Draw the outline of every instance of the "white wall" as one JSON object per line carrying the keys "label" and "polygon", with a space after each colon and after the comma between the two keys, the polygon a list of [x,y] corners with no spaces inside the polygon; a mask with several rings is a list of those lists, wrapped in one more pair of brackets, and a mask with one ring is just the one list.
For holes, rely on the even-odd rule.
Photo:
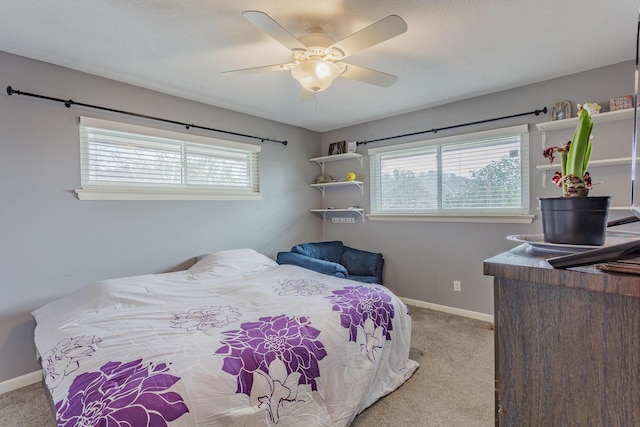
{"label": "white wall", "polygon": [[[500,224],[433,222],[394,222],[368,221],[352,224],[323,223],[323,239],[328,240],[339,239],[351,246],[383,253],[386,259],[385,284],[402,297],[488,314],[493,314],[493,297],[492,278],[483,276],[483,260],[516,246],[504,237],[513,234],[538,234],[543,232],[538,214],[532,224]],[[437,107],[324,133],[322,137],[322,153],[326,154],[329,143],[344,140],[363,141],[522,113],[548,107],[560,100],[570,100],[575,108],[576,103],[597,102],[608,109],[609,98],[633,93],[634,63],[627,62],[616,65]],[[365,154],[365,166],[361,171],[355,163],[333,163],[326,170],[334,177],[342,178],[348,170],[354,170],[363,181],[369,181],[369,168],[366,152],[370,148],[526,123],[530,124],[530,156],[531,212],[537,215],[537,197],[558,197],[561,193],[550,183],[543,191],[541,174],[534,167],[547,161],[542,158],[541,136],[534,123],[550,121],[549,115],[532,115],[448,131],[358,146],[358,152]],[[593,159],[631,156],[632,120],[611,124],[596,125],[593,132],[595,137]],[[615,190],[614,204],[629,206],[629,168],[607,169],[590,169],[595,182],[605,179],[605,183],[594,188],[591,195],[609,195]],[[358,205],[369,210],[369,184],[362,197],[358,191],[341,188],[327,193],[323,206],[345,206]],[[573,128],[549,140],[558,144],[571,139]],[[630,215],[628,211],[611,211],[609,219]],[[453,292],[453,280],[461,281],[462,292]],[[615,189],[620,181],[624,188]]]}
{"label": "white wall", "polygon": [[[309,165],[308,158],[319,155],[319,134],[306,130],[165,95],[47,64],[0,52],[0,72],[3,87],[0,96],[0,320],[0,382],[38,369],[33,342],[32,310],[95,280],[164,271],[196,255],[224,249],[250,247],[270,256],[301,241],[319,240],[321,233],[320,220],[307,211],[318,204],[319,193],[307,186],[315,177],[315,172]],[[75,107],[67,109],[62,104],[16,95],[8,96],[5,91],[7,84],[19,90],[161,117],[210,127],[289,141],[287,146],[275,143],[263,143],[260,169],[263,197],[262,201],[79,201],[73,192],[80,184],[78,116],[83,115],[127,121],[182,131],[178,127]],[[200,131],[202,135],[227,138],[223,135]],[[259,144],[259,141],[235,138],[240,141]]]}

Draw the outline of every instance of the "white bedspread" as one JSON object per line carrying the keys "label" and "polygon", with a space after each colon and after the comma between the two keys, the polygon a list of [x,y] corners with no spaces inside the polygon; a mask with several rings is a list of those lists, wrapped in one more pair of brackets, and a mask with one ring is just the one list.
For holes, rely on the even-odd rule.
{"label": "white bedspread", "polygon": [[279,266],[267,259],[254,269],[203,262],[188,271],[122,278],[95,283],[32,312],[37,322],[35,340],[49,390],[56,407],[56,418],[59,426],[260,426],[347,426],[359,412],[402,384],[419,365],[409,359],[411,320],[405,305],[385,287],[331,277],[290,265]]}

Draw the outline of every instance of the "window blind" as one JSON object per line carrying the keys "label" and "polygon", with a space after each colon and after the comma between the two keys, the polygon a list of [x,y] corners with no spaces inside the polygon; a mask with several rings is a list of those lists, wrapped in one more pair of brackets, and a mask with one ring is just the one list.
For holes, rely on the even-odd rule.
{"label": "window blind", "polygon": [[529,206],[528,141],[528,127],[524,125],[488,131],[393,146],[369,149],[372,182],[371,189],[372,214],[426,214],[458,214],[462,215],[477,214],[528,214]]}
{"label": "window blind", "polygon": [[110,192],[132,192],[158,194],[164,193],[196,195],[236,198],[260,196],[258,158],[259,146],[114,122],[96,119],[81,117],[80,124],[81,166],[81,185],[83,190]]}

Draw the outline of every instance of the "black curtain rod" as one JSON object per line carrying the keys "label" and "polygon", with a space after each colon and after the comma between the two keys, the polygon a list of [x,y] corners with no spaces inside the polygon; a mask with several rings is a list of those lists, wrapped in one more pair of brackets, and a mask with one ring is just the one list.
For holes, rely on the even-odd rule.
{"label": "black curtain rod", "polygon": [[142,114],[93,105],[74,101],[70,99],[66,100],[22,91],[13,89],[11,86],[7,86],[6,90],[8,95],[13,95],[13,94],[29,96],[52,101],[61,102],[68,108],[74,105],[96,109],[147,119],[173,124],[183,126],[187,129],[194,128],[221,133],[254,139],[258,139],[262,142],[274,142],[282,144],[286,146],[289,143],[285,140],[279,140],[261,137],[223,130],[176,121]]}
{"label": "black curtain rod", "polygon": [[547,106],[542,109],[539,109],[529,112],[505,116],[489,119],[482,120],[460,124],[439,128],[435,128],[427,130],[387,137],[365,141],[357,141],[356,145],[365,145],[369,143],[382,141],[428,133],[436,133],[440,131],[458,128],[462,127],[491,122],[517,117],[534,114],[537,116],[541,113],[547,113]]}

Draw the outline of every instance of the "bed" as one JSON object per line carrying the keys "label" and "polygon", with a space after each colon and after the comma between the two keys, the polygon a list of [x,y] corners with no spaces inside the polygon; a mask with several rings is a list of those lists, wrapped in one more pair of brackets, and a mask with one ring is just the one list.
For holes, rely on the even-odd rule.
{"label": "bed", "polygon": [[348,426],[357,414],[404,383],[419,365],[409,359],[411,320],[407,307],[388,288],[324,275],[292,265],[280,265],[251,249],[238,249],[210,254],[185,271],[121,278],[94,283],[34,311],[36,348],[59,426],[295,426]]}

